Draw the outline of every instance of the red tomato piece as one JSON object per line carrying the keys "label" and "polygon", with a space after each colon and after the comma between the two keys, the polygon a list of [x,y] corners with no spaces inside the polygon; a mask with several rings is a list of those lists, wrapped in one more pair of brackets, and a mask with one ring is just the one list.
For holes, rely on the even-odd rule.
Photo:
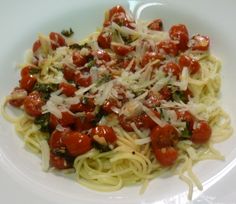
{"label": "red tomato piece", "polygon": [[76,84],[81,86],[83,87],[87,87],[91,85],[92,83],[92,77],[90,76],[85,76],[80,73],[79,73],[75,75],[75,79],[74,80]]}
{"label": "red tomato piece", "polygon": [[158,60],[162,60],[163,58],[161,55],[155,52],[151,52],[147,51],[143,56],[141,62],[141,66],[144,67],[149,63],[154,61],[158,59]]}
{"label": "red tomato piece", "polygon": [[192,131],[193,129],[194,123],[196,120],[196,118],[188,111],[176,111],[177,117],[177,118],[182,120],[183,121],[187,122],[188,124],[189,130]]}
{"label": "red tomato piece", "polygon": [[34,86],[37,81],[37,79],[33,76],[25,76],[27,77],[23,77],[19,82],[20,84],[20,88],[27,90],[29,92],[31,92]]}
{"label": "red tomato piece", "polygon": [[63,137],[71,130],[68,128],[63,131],[54,130],[51,135],[49,141],[50,150],[51,149],[55,149],[59,148],[63,147],[62,148],[66,146],[62,143],[62,137]]}
{"label": "red tomato piece", "polygon": [[40,40],[36,40],[33,45],[32,49],[33,53],[36,53],[39,48],[41,47],[41,43]]}
{"label": "red tomato piece", "polygon": [[163,29],[163,23],[161,19],[156,19],[150,23],[147,27],[149,28],[147,29],[158,31],[162,31]]}
{"label": "red tomato piece", "polygon": [[168,74],[170,73],[175,76],[178,78],[176,79],[178,79],[180,75],[182,70],[181,69],[179,65],[173,62],[168,62],[168,63],[164,65],[163,70],[164,72]]}
{"label": "red tomato piece", "polygon": [[76,88],[76,87],[71,84],[63,82],[61,84],[60,82],[59,88],[62,89],[62,93],[69,97],[70,97],[74,96],[77,89]]}
{"label": "red tomato piece", "polygon": [[44,102],[42,98],[41,99],[41,95],[38,91],[34,91],[32,92],[25,98],[24,103],[24,108],[25,112],[31,116],[36,117],[41,115],[42,113],[42,107],[44,104]]}
{"label": "red tomato piece", "polygon": [[211,128],[206,121],[199,121],[197,124],[197,126],[194,130],[193,128],[191,140],[195,143],[198,144],[203,144],[205,143],[210,139],[212,131]]}
{"label": "red tomato piece", "polygon": [[84,134],[79,133],[81,132],[74,131],[70,131],[62,138],[63,142],[64,145],[65,143],[66,148],[68,151],[70,155],[75,157],[79,155],[83,154],[87,152],[91,149],[92,149],[91,139],[88,135]]}
{"label": "red tomato piece", "polygon": [[200,65],[198,61],[194,59],[193,59],[190,57],[185,55],[181,55],[179,59],[179,65],[182,70],[185,67],[187,67],[190,73],[190,74],[194,74],[198,72],[200,68]]}
{"label": "red tomato piece", "polygon": [[160,106],[160,98],[158,94],[154,94],[153,92],[149,92],[148,96],[147,96],[145,101],[144,104],[146,106],[149,108],[154,108]]}
{"label": "red tomato piece", "polygon": [[119,5],[112,7],[109,11],[109,17],[108,17],[110,21],[114,15],[117,14],[124,13],[125,15],[126,12],[124,8],[120,5]]}
{"label": "red tomato piece", "polygon": [[64,127],[67,127],[74,124],[75,122],[75,117],[71,114],[68,112],[62,112],[61,115],[62,113],[62,118],[60,118],[60,119],[55,116],[56,115],[50,114],[50,127],[53,129],[55,129],[58,124],[59,124]]}
{"label": "red tomato piece", "polygon": [[76,120],[75,125],[75,130],[79,131],[80,132],[87,130],[88,130],[94,127],[94,123],[93,125],[90,120],[89,121],[86,117],[84,118],[79,118],[79,116]]}
{"label": "red tomato piece", "polygon": [[132,46],[130,46],[118,43],[113,43],[111,44],[111,48],[117,55],[124,56],[125,56],[129,53],[134,50],[134,47]]}
{"label": "red tomato piece", "polygon": [[63,68],[63,74],[65,79],[69,81],[73,81],[75,76],[75,70],[72,70],[74,69],[67,67],[69,66],[64,65]]}
{"label": "red tomato piece", "polygon": [[179,50],[177,44],[175,42],[168,40],[164,41],[162,41],[158,44],[157,45],[158,52],[160,55],[164,55],[166,54],[175,56],[177,55]]}
{"label": "red tomato piece", "polygon": [[51,41],[51,48],[54,50],[58,48],[59,47],[67,46],[66,45],[66,43],[64,38],[60,34],[55,32],[51,32],[49,35],[49,37]]}
{"label": "red tomato piece", "polygon": [[[135,125],[139,128],[147,128],[151,129],[155,127],[156,127],[157,124],[146,114],[145,113],[140,115],[135,119]],[[160,118],[160,116],[159,112],[155,111],[153,111],[155,115],[159,118]]]}
{"label": "red tomato piece", "polygon": [[121,115],[118,117],[119,123],[123,129],[127,131],[128,132],[132,132],[133,130],[132,126],[131,128],[131,124],[133,121],[131,119],[127,118],[123,115]]}
{"label": "red tomato piece", "polygon": [[91,130],[91,134],[92,136],[97,135],[100,137],[104,137],[106,141],[107,142],[111,144],[115,143],[115,142],[117,139],[117,137],[112,127],[109,127],[105,125],[100,125],[96,127]]}
{"label": "red tomato piece", "polygon": [[160,94],[159,99],[162,100],[166,100],[167,101],[171,99],[172,97],[172,91],[170,87],[166,86],[164,86],[159,92]]}
{"label": "red tomato piece", "polygon": [[110,32],[102,31],[99,35],[97,39],[97,40],[99,47],[104,48],[102,49],[106,49],[110,48],[112,39],[112,34]]}
{"label": "red tomato piece", "polygon": [[162,127],[158,126],[157,126],[154,128],[152,130],[150,134],[152,147],[155,149],[156,148],[161,148],[166,147],[173,146],[178,142],[178,138],[179,136],[178,132],[172,125],[168,124]]}
{"label": "red tomato piece", "polygon": [[80,67],[84,66],[87,62],[87,59],[78,52],[76,50],[75,53],[74,51],[72,56],[73,64],[74,64],[79,67]]}
{"label": "red tomato piece", "polygon": [[111,98],[111,99],[106,100],[102,106],[102,109],[107,113],[114,113],[113,109],[114,107],[118,107],[118,103],[117,100]]}
{"label": "red tomato piece", "polygon": [[157,148],[153,150],[157,160],[161,165],[166,167],[171,166],[174,164],[177,159],[178,155],[178,153],[176,149],[172,147],[166,147],[164,148]]}
{"label": "red tomato piece", "polygon": [[12,91],[11,96],[14,98],[14,96],[18,95],[22,95],[23,96],[19,98],[11,99],[8,101],[9,104],[15,107],[19,107],[23,105],[25,98],[27,95],[27,94],[26,90],[22,89],[18,87],[17,87]]}
{"label": "red tomato piece", "polygon": [[102,60],[106,62],[109,62],[111,59],[110,55],[105,51],[103,50],[98,50],[95,55],[99,60]]}
{"label": "red tomato piece", "polygon": [[188,49],[188,45],[189,37],[188,31],[185,25],[181,24],[176,24],[178,25],[174,25],[170,28],[169,33],[169,35],[171,39],[179,42],[178,45],[178,46],[181,51],[186,51],[184,50]]}
{"label": "red tomato piece", "polygon": [[72,165],[68,162],[67,161],[65,158],[58,156],[52,153],[50,153],[50,161],[51,165],[57,169],[61,170],[63,169],[67,169],[72,167]]}
{"label": "red tomato piece", "polygon": [[191,45],[192,50],[205,51],[207,51],[209,48],[210,44],[210,40],[208,36],[198,35],[200,34],[193,36],[190,42],[191,43],[190,47]]}

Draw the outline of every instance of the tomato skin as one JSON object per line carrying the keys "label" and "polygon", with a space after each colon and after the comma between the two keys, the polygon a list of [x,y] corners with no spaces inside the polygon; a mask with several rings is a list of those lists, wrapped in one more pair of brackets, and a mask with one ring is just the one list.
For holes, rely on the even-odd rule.
{"label": "tomato skin", "polygon": [[80,132],[87,130],[88,130],[94,127],[94,124],[90,123],[92,122],[86,118],[86,117],[82,119],[78,117],[76,120],[75,125],[75,130],[76,130]]}
{"label": "tomato skin", "polygon": [[149,92],[147,97],[146,98],[145,102],[144,100],[144,105],[148,107],[149,108],[154,108],[160,106],[160,97],[156,94],[152,93],[154,92]]}
{"label": "tomato skin", "polygon": [[163,29],[163,23],[161,19],[155,19],[155,20],[151,22],[148,26],[148,29],[158,31],[162,31]]}
{"label": "tomato skin", "polygon": [[123,129],[127,131],[128,132],[132,132],[133,131],[133,127],[132,129],[131,124],[133,121],[127,118],[123,115],[121,115],[118,117],[119,123]]}
{"label": "tomato skin", "polygon": [[158,126],[157,126],[154,128],[152,130],[150,134],[152,147],[155,149],[156,148],[162,148],[166,147],[173,146],[177,143],[179,135],[177,130],[171,125],[170,124],[166,124],[166,125],[162,127]]}
{"label": "tomato skin", "polygon": [[50,161],[51,165],[57,169],[61,170],[63,169],[67,169],[72,167],[72,165],[67,162],[65,158],[58,156],[52,153],[50,153]]}
{"label": "tomato skin", "polygon": [[70,130],[71,129],[67,128],[62,131],[54,130],[51,135],[49,141],[50,150],[51,148],[52,150],[55,149],[63,147],[65,147],[65,146],[62,142],[62,137],[64,137]]}
{"label": "tomato skin", "polygon": [[174,42],[170,40],[165,40],[167,41],[162,41],[158,44],[157,45],[158,52],[161,54],[165,54],[163,53],[170,55],[176,56],[177,55],[179,50],[177,44]]}
{"label": "tomato skin", "polygon": [[159,99],[162,100],[166,100],[167,101],[171,99],[172,97],[172,92],[171,88],[167,87],[169,86],[165,86],[159,91],[160,95]]}
{"label": "tomato skin", "polygon": [[84,134],[79,133],[81,132],[74,131],[70,131],[62,138],[63,144],[65,144],[67,150],[70,155],[75,157],[79,155],[83,154],[87,152],[91,149],[92,149],[91,139],[88,135]]}
{"label": "tomato skin", "polygon": [[102,106],[102,109],[107,113],[113,113],[115,112],[111,109],[114,107],[118,107],[118,103],[117,100],[111,98],[111,99],[106,100]]}
{"label": "tomato skin", "polygon": [[78,52],[76,51],[74,52],[73,52],[72,56],[73,64],[74,64],[79,67],[80,67],[84,66],[87,62],[87,59]]}
{"label": "tomato skin", "polygon": [[60,34],[55,32],[51,32],[49,35],[49,37],[51,41],[51,48],[54,50],[58,48],[59,47],[67,46],[66,45],[66,43],[64,38]]}
{"label": "tomato skin", "polygon": [[106,62],[109,62],[111,59],[110,55],[105,51],[103,50],[98,50],[95,55],[99,60],[102,60]]}
{"label": "tomato skin", "polygon": [[[157,125],[156,122],[153,121],[148,115],[144,113],[144,114],[139,115],[135,120],[135,125],[139,128],[144,128],[151,129],[155,127]],[[159,118],[160,118],[160,116],[159,112],[155,111],[155,112],[153,111],[155,115]]]}
{"label": "tomato skin", "polygon": [[200,68],[200,65],[198,61],[194,59],[193,59],[190,57],[185,55],[181,55],[179,59],[179,65],[182,70],[184,68],[182,67],[187,67],[190,73],[190,74],[194,74],[198,72]]}
{"label": "tomato skin", "polygon": [[168,63],[164,65],[163,70],[164,72],[168,74],[168,73],[172,73],[173,75],[177,77],[177,79],[178,79],[180,75],[182,70],[181,69],[179,65],[173,62],[168,62]]}
{"label": "tomato skin", "polygon": [[191,132],[193,129],[194,123],[196,120],[196,118],[188,111],[176,111],[177,117],[177,118],[182,120],[188,123],[188,127]]}
{"label": "tomato skin", "polygon": [[106,141],[107,142],[111,144],[115,143],[117,139],[117,137],[112,127],[109,127],[105,125],[100,125],[96,127],[91,130],[91,135],[98,135],[100,137],[104,137]]}
{"label": "tomato skin", "polygon": [[184,50],[188,49],[188,45],[189,37],[188,31],[185,25],[181,24],[176,24],[178,25],[174,25],[170,28],[169,33],[169,35],[172,40],[176,40],[179,41],[178,46],[181,51],[186,51]]}
{"label": "tomato skin", "polygon": [[97,39],[97,40],[99,47],[104,48],[102,49],[106,49],[110,48],[112,39],[112,34],[108,32],[102,31],[99,35]]}
{"label": "tomato skin", "polygon": [[125,15],[126,12],[124,8],[120,5],[119,5],[112,7],[109,11],[109,20],[111,20],[114,15],[117,14],[124,13]]}
{"label": "tomato skin", "polygon": [[59,88],[62,89],[62,93],[69,97],[70,97],[74,96],[77,89],[76,88],[76,87],[70,84],[63,82],[61,84],[60,82]]}
{"label": "tomato skin", "polygon": [[[23,98],[11,99],[8,101],[9,104],[15,107],[19,107],[23,105],[25,98],[24,96]],[[17,87],[12,91],[11,95],[13,95],[17,93],[21,92],[25,94],[27,94],[26,90],[22,89],[18,87]]]}
{"label": "tomato skin", "polygon": [[192,139],[193,143],[199,144],[203,144],[207,142],[210,139],[212,131],[211,128],[206,121],[199,121],[197,127],[198,128],[193,129],[192,134],[191,141]]}
{"label": "tomato skin", "polygon": [[133,48],[135,47],[121,44],[113,44],[112,43],[111,48],[116,54],[121,56],[125,56],[129,53],[135,49]]}
{"label": "tomato skin", "polygon": [[178,154],[177,150],[175,148],[171,147],[166,147],[164,148],[157,148],[153,150],[156,157],[157,161],[159,161],[160,164],[165,167],[172,166],[175,162],[177,160]]}
{"label": "tomato skin", "polygon": [[141,66],[144,67],[149,63],[158,59],[161,60],[164,58],[159,54],[155,52],[151,52],[147,51],[143,56],[141,62]]}
{"label": "tomato skin", "polygon": [[32,92],[25,98],[24,102],[23,106],[24,104],[24,109],[27,114],[33,117],[36,117],[41,115],[42,113],[42,106],[44,105],[44,101],[42,100],[41,95],[38,91],[34,91]]}
{"label": "tomato skin", "polygon": [[69,81],[73,81],[75,76],[75,70],[74,70],[70,68],[65,65],[63,67],[63,74],[65,79]]}
{"label": "tomato skin", "polygon": [[207,51],[209,48],[210,44],[210,40],[208,36],[205,36],[198,34],[194,36],[193,36],[190,42],[191,44],[192,51],[193,50],[204,51]]}
{"label": "tomato skin", "polygon": [[36,40],[33,45],[32,48],[33,53],[36,53],[39,48],[41,47],[41,43],[40,40]]}
{"label": "tomato skin", "polygon": [[20,86],[20,88],[27,90],[29,92],[31,92],[34,86],[37,81],[37,79],[35,77],[31,76],[25,76],[27,77],[23,77],[19,82]]}
{"label": "tomato skin", "polygon": [[55,129],[58,124],[59,124],[64,127],[67,127],[74,124],[75,122],[75,117],[68,112],[62,112],[61,115],[62,113],[62,118],[58,119],[55,115],[51,114],[50,115],[50,120],[49,118],[50,124],[51,129]]}
{"label": "tomato skin", "polygon": [[77,75],[76,73],[74,80],[76,84],[81,86],[83,87],[87,87],[91,85],[92,83],[92,78],[91,76],[85,77],[80,73],[78,73]]}

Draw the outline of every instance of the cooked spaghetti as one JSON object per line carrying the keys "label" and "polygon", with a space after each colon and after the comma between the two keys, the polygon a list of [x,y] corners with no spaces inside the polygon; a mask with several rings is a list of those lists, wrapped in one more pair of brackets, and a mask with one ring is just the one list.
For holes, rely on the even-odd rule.
{"label": "cooked spaghetti", "polygon": [[[192,165],[201,160],[210,159],[225,159],[212,145],[216,142],[220,142],[228,138],[232,132],[229,117],[218,104],[218,98],[220,87],[220,62],[211,54],[209,49],[210,41],[208,37],[198,34],[190,37],[186,26],[182,24],[173,25],[168,31],[163,31],[163,24],[161,19],[156,19],[150,22],[135,22],[131,16],[120,6],[116,6],[107,11],[102,29],[92,34],[82,41],[78,42],[71,38],[72,30],[62,32],[65,37],[58,33],[52,32],[47,36],[40,34],[28,53],[26,61],[21,67],[21,78],[18,85],[6,99],[2,111],[4,117],[15,125],[17,133],[22,136],[27,148],[34,152],[42,155],[42,164],[45,171],[53,168],[59,170],[74,169],[79,182],[87,187],[101,191],[114,191],[126,186],[138,183],[142,184],[141,192],[145,191],[148,181],[169,170],[176,174],[189,185],[189,199],[192,194],[193,184],[202,189],[201,183],[192,170]],[[19,118],[15,118],[6,113],[7,104],[22,109],[23,114]]]}

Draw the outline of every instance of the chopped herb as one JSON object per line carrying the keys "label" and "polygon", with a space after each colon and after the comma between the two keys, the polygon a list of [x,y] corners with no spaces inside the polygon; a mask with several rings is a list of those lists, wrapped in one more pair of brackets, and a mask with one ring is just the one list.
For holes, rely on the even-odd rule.
{"label": "chopped herb", "polygon": [[104,111],[102,111],[104,110],[100,108],[99,112],[97,113],[94,120],[92,121],[91,121],[94,126],[96,126],[98,122],[102,119],[103,115],[104,116],[108,114]]}
{"label": "chopped herb", "polygon": [[89,104],[88,103],[88,98],[87,97],[83,97],[81,103],[85,105]]}
{"label": "chopped herb", "polygon": [[100,152],[107,152],[111,150],[108,145],[102,145],[95,141],[93,141],[92,145],[94,145],[92,146]]}
{"label": "chopped herb", "polygon": [[82,45],[75,43],[68,46],[70,47],[68,48],[72,49],[76,49],[81,50],[83,48],[88,47],[87,43],[86,43]]}
{"label": "chopped herb", "polygon": [[29,73],[33,75],[34,74],[38,74],[40,71],[40,69],[36,68],[31,68],[29,72]]}
{"label": "chopped herb", "polygon": [[62,30],[61,33],[63,35],[66,37],[70,37],[74,34],[74,30],[73,32],[72,28],[68,29],[70,30]]}
{"label": "chopped herb", "polygon": [[94,59],[90,60],[87,64],[87,67],[90,68],[94,66],[96,61]]}
{"label": "chopped herb", "polygon": [[106,74],[104,75],[98,80],[97,85],[100,85],[105,83],[111,80],[112,79],[112,75],[110,74]]}
{"label": "chopped herb", "polygon": [[191,136],[191,131],[188,129],[190,129],[189,125],[190,127],[189,122],[186,122],[186,126],[182,132],[181,130],[181,138],[184,139],[189,139]]}
{"label": "chopped herb", "polygon": [[39,116],[35,118],[34,122],[36,125],[40,125],[40,130],[43,132],[48,132],[50,131],[50,127],[49,123],[50,113],[46,113],[44,114]]}
{"label": "chopped herb", "polygon": [[36,90],[41,93],[44,99],[47,100],[50,98],[50,93],[55,91],[58,90],[58,84],[52,84],[54,83],[46,84],[45,84],[37,82],[34,87],[33,90]]}
{"label": "chopped herb", "polygon": [[186,96],[183,91],[175,91],[172,96],[172,97],[174,101],[178,102],[183,101],[181,102],[187,103],[188,101],[186,97]]}

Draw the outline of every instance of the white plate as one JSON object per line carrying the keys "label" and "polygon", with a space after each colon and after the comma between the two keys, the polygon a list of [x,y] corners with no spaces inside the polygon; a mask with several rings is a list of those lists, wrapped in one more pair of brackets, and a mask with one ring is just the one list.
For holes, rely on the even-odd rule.
{"label": "white plate", "polygon": [[[187,0],[179,1],[144,1],[130,0],[116,1],[102,0],[96,1],[88,0],[84,1],[72,0],[41,0],[9,1],[0,0],[0,71],[0,99],[8,94],[17,82],[19,76],[14,64],[22,62],[24,51],[31,46],[36,38],[38,32],[47,33],[54,31],[60,32],[64,28],[72,27],[76,31],[77,37],[82,38],[102,25],[103,14],[105,10],[119,3],[132,10],[138,18],[149,19],[159,17],[163,19],[166,26],[177,23],[185,23],[192,33],[208,34],[211,38],[211,52],[223,61],[222,76],[222,105],[231,116],[233,126],[235,123],[236,105],[236,96],[235,91],[236,85],[235,56],[236,40],[235,36],[236,28],[234,24],[236,1],[231,0],[225,1],[204,0],[192,1]],[[1,118],[0,119],[0,203],[16,203],[20,204],[27,203],[103,203],[186,203],[187,186],[176,177],[164,178],[158,178],[151,182],[144,195],[138,195],[139,187],[129,187],[113,193],[103,193],[92,191],[82,187],[73,180],[41,171],[40,159],[23,148],[23,143],[16,135],[12,126]],[[208,161],[202,162],[193,168],[203,183],[204,188],[202,192],[194,189],[194,203],[234,203],[236,199],[234,192],[236,188],[236,170],[235,166],[236,150],[236,139],[235,135],[227,141],[216,146],[225,156],[227,160],[223,162],[215,161]]]}

